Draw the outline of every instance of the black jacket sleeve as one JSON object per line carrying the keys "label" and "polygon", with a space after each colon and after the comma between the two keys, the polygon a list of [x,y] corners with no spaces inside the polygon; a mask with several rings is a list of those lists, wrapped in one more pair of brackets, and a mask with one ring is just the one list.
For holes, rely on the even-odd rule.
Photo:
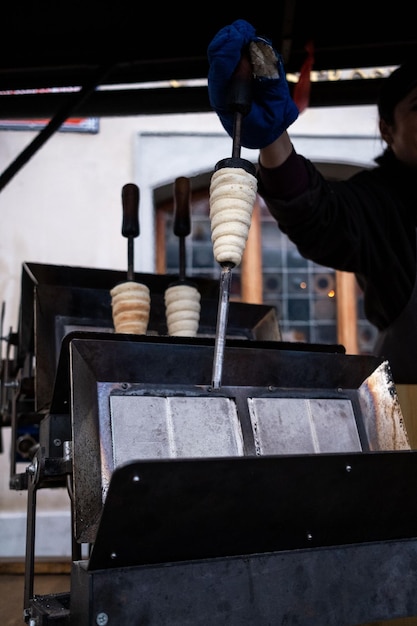
{"label": "black jacket sleeve", "polygon": [[379,167],[362,171],[345,181],[326,181],[311,161],[299,156],[308,176],[308,187],[297,196],[287,199],[281,197],[278,189],[271,185],[271,177],[264,177],[261,165],[258,172],[259,192],[280,228],[296,245],[301,255],[321,265],[339,270],[354,272],[364,293],[366,314],[369,320],[382,330],[398,315],[409,299],[414,283],[416,272],[415,243],[415,208],[411,208],[412,200],[409,194],[398,193],[398,179],[383,168]]}

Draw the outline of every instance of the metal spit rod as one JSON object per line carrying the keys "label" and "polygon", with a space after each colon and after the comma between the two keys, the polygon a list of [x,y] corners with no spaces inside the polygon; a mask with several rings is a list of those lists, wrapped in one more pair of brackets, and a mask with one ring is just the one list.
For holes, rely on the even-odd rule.
{"label": "metal spit rod", "polygon": [[[233,166],[238,167],[242,166],[241,153],[241,131],[243,119],[250,111],[252,102],[252,67],[249,55],[244,49],[239,63],[232,78],[230,89],[230,107],[234,114],[234,120],[232,154]],[[222,262],[221,269],[216,331],[212,378],[212,389],[219,389],[221,385],[223,368],[229,305],[232,277],[233,262]],[[229,160],[225,160],[223,167],[228,166]],[[215,168],[218,169],[222,162],[219,162]]]}
{"label": "metal spit rod", "polygon": [[212,389],[219,389],[221,386],[225,347],[226,341],[226,333],[228,317],[230,291],[232,279],[232,269],[234,265],[230,263],[230,265],[222,264],[220,277],[219,298],[215,342],[212,381]]}

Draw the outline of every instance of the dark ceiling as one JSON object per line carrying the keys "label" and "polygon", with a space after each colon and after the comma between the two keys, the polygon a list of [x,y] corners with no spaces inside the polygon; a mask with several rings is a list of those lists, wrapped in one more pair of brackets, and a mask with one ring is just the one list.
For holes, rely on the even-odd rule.
{"label": "dark ceiling", "polygon": [[[202,84],[174,88],[114,88],[114,86],[167,80],[206,79],[208,70],[206,52],[210,40],[220,28],[239,18],[246,19],[256,26],[258,33],[269,36],[284,56],[288,73],[298,72],[305,58],[305,44],[311,40],[315,50],[314,70],[376,67],[398,65],[406,56],[417,55],[417,33],[413,5],[409,0],[397,0],[393,6],[354,0],[343,2],[321,0],[282,0],[274,4],[255,2],[256,8],[247,8],[248,3],[218,2],[191,4],[153,2],[145,3],[122,0],[110,4],[96,0],[74,1],[68,5],[56,0],[31,1],[5,2],[1,10],[2,34],[0,44],[0,92],[61,87],[83,87],[73,94],[51,93],[0,95],[0,119],[22,119],[57,116],[63,118],[74,112],[79,116],[105,116],[197,112],[210,110],[206,86]],[[312,84],[310,106],[374,103],[380,80],[321,80]]]}

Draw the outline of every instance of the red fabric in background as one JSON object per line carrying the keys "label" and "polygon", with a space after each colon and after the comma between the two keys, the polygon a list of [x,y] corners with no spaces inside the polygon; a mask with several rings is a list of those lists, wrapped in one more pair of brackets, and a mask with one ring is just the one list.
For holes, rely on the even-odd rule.
{"label": "red fabric in background", "polygon": [[310,75],[314,62],[314,45],[312,41],[310,41],[306,44],[305,49],[307,52],[307,56],[303,64],[300,72],[299,79],[294,88],[293,93],[293,99],[300,113],[309,107],[311,87],[311,79]]}

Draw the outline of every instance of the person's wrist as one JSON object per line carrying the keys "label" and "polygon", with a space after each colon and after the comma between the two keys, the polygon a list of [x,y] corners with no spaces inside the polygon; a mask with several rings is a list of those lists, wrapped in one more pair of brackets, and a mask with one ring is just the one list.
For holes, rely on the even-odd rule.
{"label": "person's wrist", "polygon": [[267,146],[260,149],[259,157],[259,161],[263,168],[273,168],[278,167],[286,161],[293,151],[293,147],[288,134],[285,130],[276,140]]}

